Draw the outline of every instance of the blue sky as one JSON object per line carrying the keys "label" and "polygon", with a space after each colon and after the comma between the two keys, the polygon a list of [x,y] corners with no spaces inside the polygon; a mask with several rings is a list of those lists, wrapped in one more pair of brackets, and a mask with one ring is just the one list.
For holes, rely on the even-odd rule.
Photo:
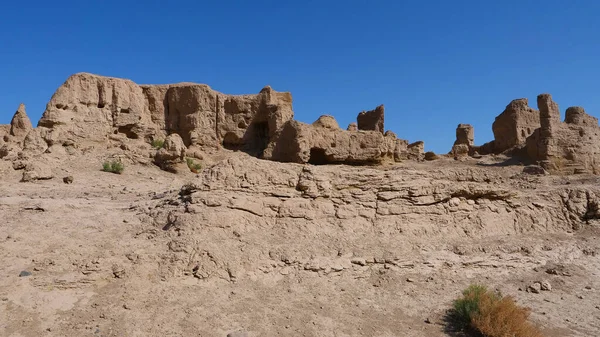
{"label": "blue sky", "polygon": [[140,84],[190,81],[209,84],[213,89],[232,94],[255,93],[268,84],[278,91],[292,91],[296,119],[311,123],[322,114],[334,115],[342,127],[355,120],[357,113],[383,103],[386,107],[386,128],[409,141],[424,140],[427,150],[446,153],[454,142],[456,124],[469,122],[475,126],[475,142],[481,144],[492,139],[491,125],[494,119],[513,98],[527,97],[534,108],[537,94],[550,91],[563,113],[568,106],[579,105],[595,116],[600,115],[600,0],[411,1],[312,1],[152,1],[33,1],[7,1],[0,12],[0,123],[8,123],[20,102],[25,103],[30,117],[35,125],[56,88],[72,73],[87,72],[131,79]]}

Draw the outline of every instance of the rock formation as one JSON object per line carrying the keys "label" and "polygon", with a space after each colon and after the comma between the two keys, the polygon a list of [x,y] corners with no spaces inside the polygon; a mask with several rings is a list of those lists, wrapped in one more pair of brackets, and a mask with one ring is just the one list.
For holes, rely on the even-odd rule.
{"label": "rock formation", "polygon": [[186,152],[186,148],[181,137],[177,134],[170,134],[165,140],[163,145],[156,153],[154,157],[155,164],[156,164],[163,169],[169,171],[176,171],[176,165],[183,162]]}
{"label": "rock formation", "polygon": [[337,122],[333,116],[327,115],[323,115],[319,117],[319,119],[312,124],[313,126],[318,127],[336,130],[340,129],[340,128]]}
{"label": "rock formation", "polygon": [[471,124],[460,124],[457,126],[456,133],[456,140],[454,144],[455,145],[461,144],[465,144],[469,146],[473,146],[474,144],[474,130]]}
{"label": "rock formation", "polygon": [[384,106],[380,105],[373,110],[360,112],[357,118],[357,124],[358,130],[373,131],[384,133]]}
{"label": "rock formation", "polygon": [[41,163],[37,161],[33,161],[26,164],[25,165],[23,174],[22,179],[23,182],[27,182],[37,180],[45,180],[52,179],[54,176],[51,167],[46,164]]}
{"label": "rock formation", "polygon": [[540,127],[540,115],[538,111],[528,106],[528,100],[524,98],[512,100],[506,108],[495,120],[492,126],[494,137],[493,145],[490,147],[494,153],[501,153],[516,146],[523,145],[525,141],[536,129]]}
{"label": "rock formation", "polygon": [[566,110],[565,123],[569,124],[585,126],[594,127],[598,126],[598,118],[588,115],[585,111],[583,107],[570,107]]}
{"label": "rock formation", "polygon": [[527,139],[527,154],[530,160],[539,162],[545,169],[567,173],[582,173],[586,172],[596,174],[600,173],[600,129],[597,118],[588,115],[582,107],[568,107],[564,123],[560,121],[560,113],[558,105],[554,102],[550,94],[540,94],[538,98],[538,107],[540,111],[541,126],[532,136]]}
{"label": "rock formation", "polygon": [[[180,157],[179,148],[197,158],[202,158],[202,152],[222,149],[239,150],[260,158],[301,163],[324,163],[368,164],[419,157],[419,147],[409,150],[408,142],[399,139],[392,133],[384,134],[384,109],[382,105],[371,111],[361,112],[348,131],[342,130],[332,116],[323,115],[311,125],[293,120],[292,95],[286,92],[278,92],[267,86],[255,95],[226,95],[215,91],[205,84],[183,83],[164,85],[138,85],[130,80],[81,73],[70,76],[56,91],[47,105],[36,129],[31,128],[22,106],[17,113],[10,128],[10,135],[19,135],[21,143],[9,145],[5,144],[5,130],[0,129],[3,143],[1,155],[15,157],[21,150],[31,155],[47,152],[64,152],[63,146],[74,148],[109,142],[120,142],[121,147],[129,149],[128,140],[148,143],[157,139],[167,139],[165,148],[156,150],[153,155],[155,163],[164,168],[173,167],[173,161]],[[172,137],[176,134],[182,142]]]}
{"label": "rock formation", "polygon": [[458,124],[456,131],[456,139],[454,143],[453,147],[450,153],[452,155],[457,159],[468,155],[472,152],[471,149],[474,145],[474,130],[471,124]]}
{"label": "rock formation", "polygon": [[26,113],[24,104],[20,104],[20,105],[13,117],[10,124],[10,135],[18,138],[23,139],[33,128],[31,123]]}
{"label": "rock formation", "polygon": [[[359,113],[356,123],[352,123],[343,131],[332,116],[324,115],[310,125],[293,119],[292,96],[286,92],[278,92],[267,86],[255,95],[226,95],[213,90],[205,84],[183,83],[164,85],[138,85],[129,80],[79,73],[70,77],[57,89],[47,106],[37,128],[33,128],[25,111],[25,105],[21,105],[9,125],[0,126],[0,158],[7,160],[27,160],[44,153],[57,157],[104,145],[130,150],[142,157],[151,158],[162,168],[170,170],[183,161],[185,154],[195,158],[203,158],[203,153],[225,149],[245,152],[259,158],[284,162],[323,164],[345,164],[358,165],[407,160],[425,160],[424,142],[409,142],[399,138],[391,131],[384,131],[384,105]],[[456,140],[450,153],[457,159],[494,153],[518,156],[523,160],[538,164],[550,171],[600,173],[600,129],[597,118],[589,116],[582,107],[572,107],[566,110],[565,120],[561,123],[559,107],[549,94],[541,94],[537,100],[539,111],[529,107],[526,98],[513,100],[495,120],[492,126],[494,140],[481,146],[474,146],[474,130],[470,124],[459,124],[456,130]],[[149,143],[158,139],[166,139],[164,148],[151,150]]]}
{"label": "rock formation", "polygon": [[397,147],[401,147],[402,141],[397,139],[393,134],[386,136],[378,132],[368,131],[352,132],[321,127],[317,127],[296,121],[289,121],[279,132],[275,139],[270,143],[264,153],[264,158],[276,161],[321,164],[375,164],[387,159],[394,160]]}
{"label": "rock formation", "polygon": [[0,125],[0,145],[4,144],[5,142],[9,141],[10,128],[10,124],[6,124],[4,125]]}
{"label": "rock formation", "polygon": [[293,118],[290,94],[277,92],[266,86],[258,95],[232,96],[221,94],[202,84],[184,83],[169,85],[146,85],[140,86],[129,80],[97,76],[90,74],[82,73],[71,76],[56,92],[49,103],[39,123],[40,127],[52,129],[57,133],[54,141],[62,142],[68,140],[76,141],[81,139],[103,141],[110,134],[124,134],[127,138],[148,140],[153,137],[175,133],[179,134],[187,146],[197,145],[204,148],[217,148],[221,146],[259,151],[267,145],[270,136],[288,120]]}
{"label": "rock formation", "polygon": [[424,157],[424,142],[422,141],[418,141],[407,145],[408,157],[406,158],[410,159],[417,160],[422,160]]}

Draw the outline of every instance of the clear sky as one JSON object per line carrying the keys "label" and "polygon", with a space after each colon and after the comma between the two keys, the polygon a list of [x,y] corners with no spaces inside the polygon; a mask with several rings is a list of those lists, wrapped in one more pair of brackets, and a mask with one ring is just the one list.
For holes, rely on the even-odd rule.
{"label": "clear sky", "polygon": [[451,149],[458,123],[474,124],[476,144],[481,144],[492,139],[491,125],[495,118],[513,98],[527,97],[534,108],[537,93],[550,92],[563,112],[568,106],[579,105],[595,116],[600,116],[600,1],[594,0],[462,0],[292,1],[241,0],[235,1],[159,1],[155,0],[51,1],[4,1],[0,13],[0,123],[8,123],[20,102],[25,103],[32,122],[36,124],[53,92],[74,72],[87,72],[130,79],[141,84],[168,83],[188,81],[208,84],[214,89],[231,94],[256,93],[268,83],[277,91],[292,91],[296,120],[311,123],[322,114],[333,114],[343,129],[355,119],[358,112],[386,104],[385,127],[408,141],[425,140],[426,149],[444,153]]}

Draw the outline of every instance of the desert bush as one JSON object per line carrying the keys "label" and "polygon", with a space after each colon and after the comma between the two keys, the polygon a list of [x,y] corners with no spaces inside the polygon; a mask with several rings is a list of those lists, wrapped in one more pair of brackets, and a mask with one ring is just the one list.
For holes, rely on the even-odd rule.
{"label": "desert bush", "polygon": [[197,163],[195,163],[194,159],[188,157],[187,159],[186,157],[186,163],[191,172],[195,173],[199,173],[202,167],[201,164]]}
{"label": "desert bush", "polygon": [[107,161],[103,163],[103,171],[112,173],[121,174],[124,170],[124,164],[119,161]]}
{"label": "desert bush", "polygon": [[159,149],[163,147],[165,142],[163,139],[155,139],[151,141],[151,146],[157,149]]}
{"label": "desert bush", "polygon": [[452,315],[452,322],[458,327],[463,330],[475,332],[485,337],[541,337],[543,336],[537,328],[528,321],[529,313],[529,309],[518,306],[511,296],[503,297],[500,293],[489,291],[485,286],[477,285],[472,285],[463,291],[462,297],[454,301]]}
{"label": "desert bush", "polygon": [[461,329],[465,329],[471,326],[473,318],[478,314],[480,310],[479,306],[483,296],[489,296],[487,288],[480,285],[471,285],[462,292],[462,297],[453,302],[453,311],[452,316],[454,324]]}

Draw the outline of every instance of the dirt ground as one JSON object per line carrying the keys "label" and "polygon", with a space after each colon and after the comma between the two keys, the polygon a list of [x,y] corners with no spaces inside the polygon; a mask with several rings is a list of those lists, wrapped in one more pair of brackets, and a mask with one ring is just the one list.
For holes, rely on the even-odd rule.
{"label": "dirt ground", "polygon": [[[0,266],[0,336],[224,336],[236,332],[241,336],[459,336],[446,325],[445,317],[452,302],[469,284],[480,283],[514,297],[518,303],[531,309],[531,320],[549,336],[600,336],[600,227],[594,220],[575,226],[554,219],[561,206],[553,206],[554,195],[563,195],[566,188],[592,189],[599,185],[595,177],[511,178],[522,168],[470,166],[452,163],[408,163],[385,169],[338,166],[318,167],[267,162],[237,154],[231,161],[217,159],[200,174],[163,172],[154,166],[128,163],[122,175],[100,172],[100,157],[90,154],[53,163],[54,179],[20,183],[21,173],[4,161],[0,166]],[[436,197],[457,185],[491,186],[475,198],[454,193],[450,199]],[[490,192],[507,189],[519,192],[518,203]],[[529,285],[544,281],[551,283],[551,291],[527,292]],[[73,184],[64,184],[62,177],[73,175]],[[525,203],[539,197],[531,208]]]}

